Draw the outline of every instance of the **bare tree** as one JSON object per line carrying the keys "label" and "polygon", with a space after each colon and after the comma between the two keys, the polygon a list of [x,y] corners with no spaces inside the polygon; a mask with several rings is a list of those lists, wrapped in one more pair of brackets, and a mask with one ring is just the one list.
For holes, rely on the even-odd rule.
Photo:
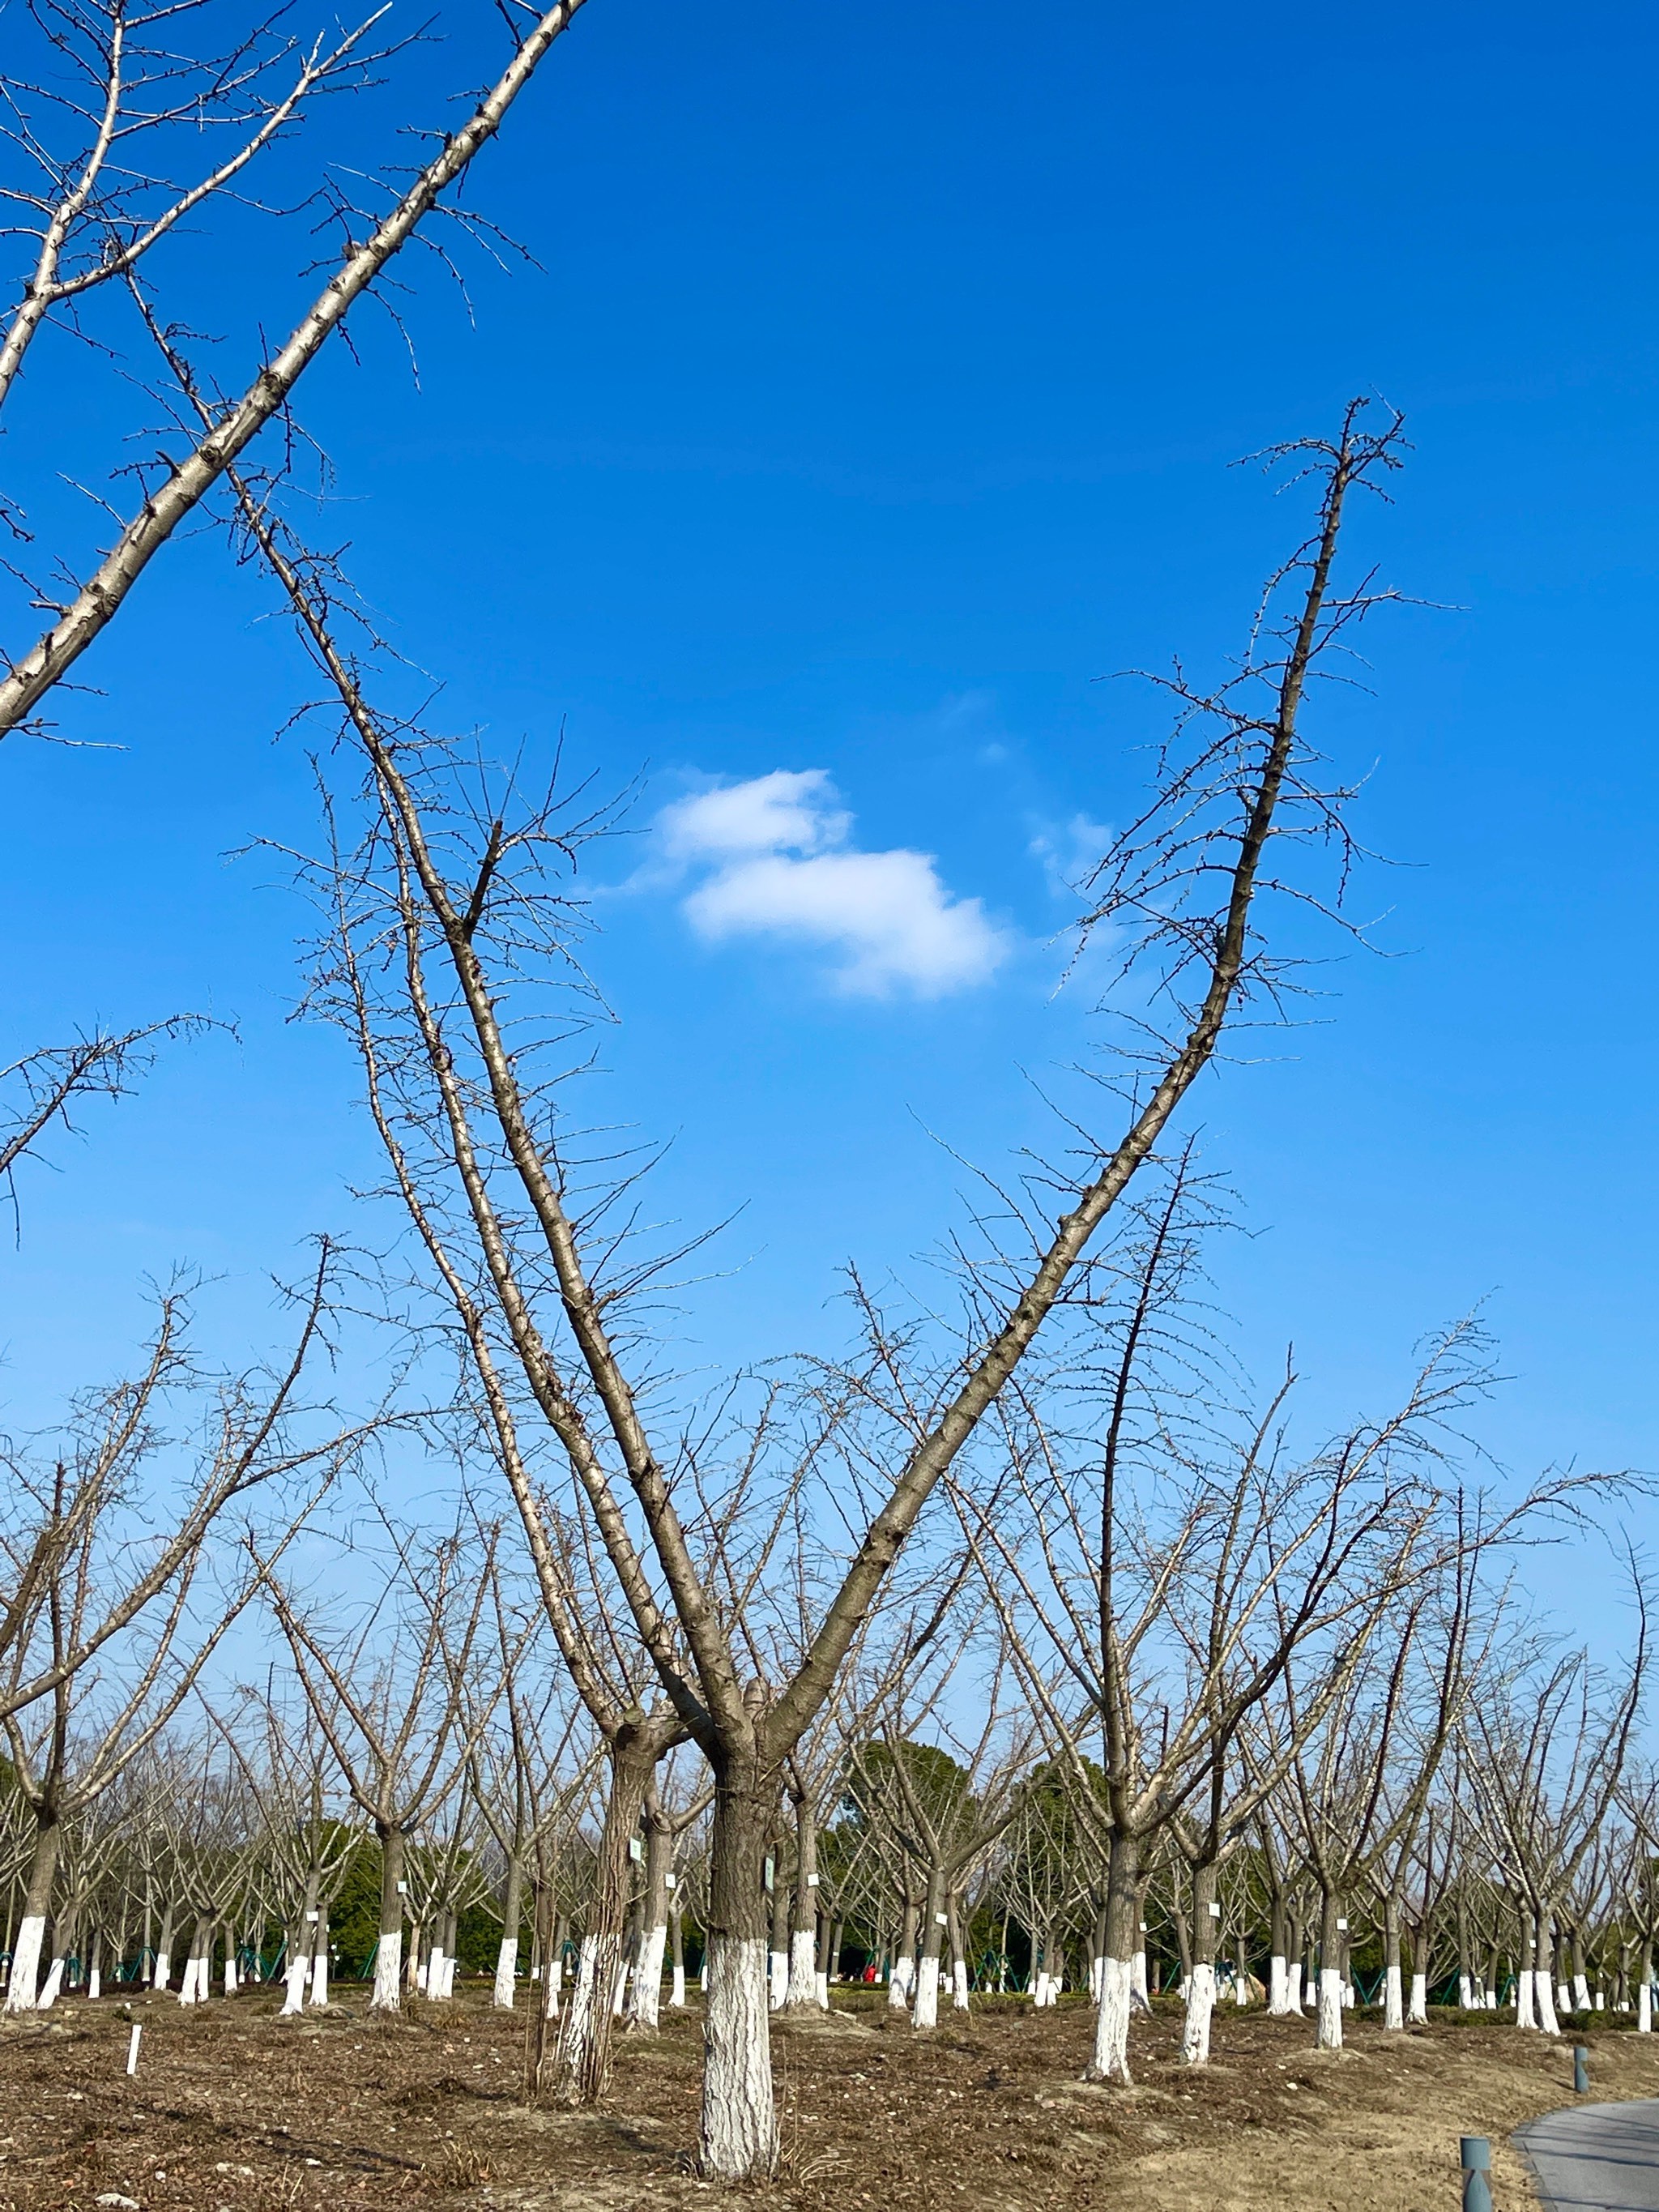
{"label": "bare tree", "polygon": [[744,1674],[743,1639],[718,1596],[719,1548],[701,1553],[707,1522],[684,1518],[672,1476],[677,1456],[644,1395],[649,1354],[617,1331],[627,1283],[604,1283],[604,1217],[574,1211],[550,1099],[532,1083],[502,1008],[532,939],[568,976],[568,911],[537,897],[525,871],[556,856],[558,832],[546,809],[511,827],[493,799],[471,827],[434,787],[434,757],[416,732],[376,712],[362,668],[336,636],[337,589],[326,565],[292,549],[265,512],[245,500],[243,517],[287,595],[307,645],[338,697],[368,768],[370,818],[363,852],[330,873],[356,926],[396,947],[404,1069],[432,1086],[422,1126],[438,1131],[495,1310],[531,1397],[566,1455],[641,1645],[715,1774],[708,1960],[708,1992],[700,2162],[707,2172],[735,2177],[771,2170],[778,2149],[765,2017],[769,1911],[761,1875],[787,1760],[830,1692],[867,1613],[936,1486],[962,1453],[1067,1291],[1095,1238],[1212,1057],[1235,1002],[1283,986],[1252,921],[1258,889],[1285,884],[1267,865],[1271,842],[1310,836],[1342,842],[1340,795],[1321,788],[1297,731],[1307,683],[1320,659],[1386,593],[1334,591],[1332,574],[1348,497],[1397,465],[1398,421],[1371,433],[1357,403],[1334,441],[1304,441],[1282,451],[1317,481],[1315,532],[1275,580],[1296,601],[1281,628],[1264,621],[1241,668],[1212,694],[1170,678],[1182,718],[1182,743],[1165,755],[1153,800],[1093,878],[1085,933],[1119,931],[1177,1012],[1170,1036],[1146,1042],[1144,1080],[1130,1079],[1121,1134],[1084,1141],[1082,1162],[1058,1170],[1021,1230],[1028,1248],[974,1271],[968,1328],[932,1371],[894,1376],[890,1346],[877,1349],[862,1388],[891,1426],[890,1446],[799,1663],[776,1685]]}

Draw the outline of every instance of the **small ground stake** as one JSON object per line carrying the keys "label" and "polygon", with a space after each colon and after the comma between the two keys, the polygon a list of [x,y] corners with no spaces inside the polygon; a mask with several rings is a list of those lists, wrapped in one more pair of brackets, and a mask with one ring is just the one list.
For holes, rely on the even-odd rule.
{"label": "small ground stake", "polygon": [[1460,2138],[1461,2163],[1462,2170],[1462,2212],[1493,2212],[1489,2180],[1490,2139],[1480,2137]]}
{"label": "small ground stake", "polygon": [[142,2025],[135,2022],[131,2028],[125,2070],[129,2076],[136,2075],[142,2030]]}
{"label": "small ground stake", "polygon": [[1583,2045],[1575,2045],[1573,2051],[1575,2093],[1581,2094],[1587,2092],[1589,2087],[1589,2047]]}

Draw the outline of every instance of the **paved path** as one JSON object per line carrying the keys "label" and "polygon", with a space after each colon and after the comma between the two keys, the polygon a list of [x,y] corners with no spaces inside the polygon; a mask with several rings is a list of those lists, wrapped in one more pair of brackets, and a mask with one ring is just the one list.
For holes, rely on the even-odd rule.
{"label": "paved path", "polygon": [[1518,2130],[1514,2139],[1534,2171],[1541,2197],[1551,2212],[1659,2212],[1659,2100],[1583,2105],[1547,2116]]}

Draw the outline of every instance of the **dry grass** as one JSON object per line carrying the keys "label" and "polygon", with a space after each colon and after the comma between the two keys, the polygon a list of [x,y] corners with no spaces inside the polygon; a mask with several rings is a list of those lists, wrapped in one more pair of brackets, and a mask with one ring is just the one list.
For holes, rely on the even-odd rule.
{"label": "dry grass", "polygon": [[[787,2155],[773,2188],[729,2191],[696,2182],[685,2164],[694,2132],[700,2038],[695,2014],[672,2022],[659,2038],[621,2042],[614,2094],[601,2115],[525,2109],[517,2098],[524,2018],[494,2015],[479,1991],[392,2027],[368,2021],[357,1995],[301,2023],[276,2019],[276,1995],[257,1992],[189,2012],[166,2000],[134,2008],[146,2027],[138,2077],[125,2078],[126,2010],[73,2004],[47,2022],[8,2023],[0,2033],[0,2208],[4,2212],[93,2212],[100,2197],[126,2197],[147,2212],[319,2212],[339,2206],[519,2207],[525,2212],[669,2212],[735,2198],[783,2212],[887,2212],[961,2204],[979,2212],[1449,2212],[1457,2203],[1457,2136],[1492,2136],[1498,2212],[1523,2212],[1532,2196],[1506,2136],[1526,2118],[1571,2102],[1570,2048],[1500,2027],[1450,2023],[1392,2039],[1361,2023],[1342,2056],[1318,2057],[1307,2024],[1219,2014],[1214,2063],[1196,2073],[1179,2067],[1174,2013],[1134,2027],[1135,2090],[1100,2090],[1077,2081],[1091,2038],[1087,2007],[1073,2002],[1040,2015],[1016,2000],[985,2004],[967,2024],[918,2038],[864,1992],[840,1994],[835,2017],[777,2029],[775,2045]],[[1659,2094],[1659,2041],[1605,2030],[1588,2034],[1596,2099]]]}

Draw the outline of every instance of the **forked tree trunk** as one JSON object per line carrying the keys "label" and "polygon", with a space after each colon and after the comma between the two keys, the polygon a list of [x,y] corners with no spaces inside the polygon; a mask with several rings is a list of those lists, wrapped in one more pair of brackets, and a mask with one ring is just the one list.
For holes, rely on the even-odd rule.
{"label": "forked tree trunk", "polygon": [[767,1978],[769,1907],[762,1872],[774,1814],[775,1791],[764,1788],[760,1775],[734,1761],[717,1768],[711,1847],[702,2094],[698,2168],[706,2177],[734,2179],[771,2175],[776,2168],[779,2147],[770,2062]]}
{"label": "forked tree trunk", "polygon": [[617,1980],[623,1966],[623,1937],[630,1881],[629,1844],[635,1838],[645,1795],[657,1761],[653,1744],[640,1742],[624,1728],[611,1745],[611,1778],[587,1923],[580,1948],[575,1983],[563,2013],[556,2063],[556,2095],[568,2105],[590,2108],[603,2096],[611,2072],[612,2008]]}
{"label": "forked tree trunk", "polygon": [[14,1948],[5,2005],[7,2013],[30,2011],[37,2008],[40,1963],[61,1837],[60,1823],[52,1815],[37,1814],[35,1840],[23,1902],[23,1911]]}
{"label": "forked tree trunk", "polygon": [[1182,2061],[1189,2065],[1207,2063],[1210,2053],[1210,2039],[1216,1989],[1214,1961],[1220,1911],[1215,1895],[1218,1870],[1212,1862],[1196,1867],[1193,1880],[1194,1959],[1187,1999],[1181,2051]]}
{"label": "forked tree trunk", "polygon": [[1139,1837],[1115,1832],[1109,1848],[1108,1882],[1094,2045],[1085,2079],[1131,2082],[1127,2051],[1133,1960],[1139,1945],[1140,1863],[1141,1844]]}

